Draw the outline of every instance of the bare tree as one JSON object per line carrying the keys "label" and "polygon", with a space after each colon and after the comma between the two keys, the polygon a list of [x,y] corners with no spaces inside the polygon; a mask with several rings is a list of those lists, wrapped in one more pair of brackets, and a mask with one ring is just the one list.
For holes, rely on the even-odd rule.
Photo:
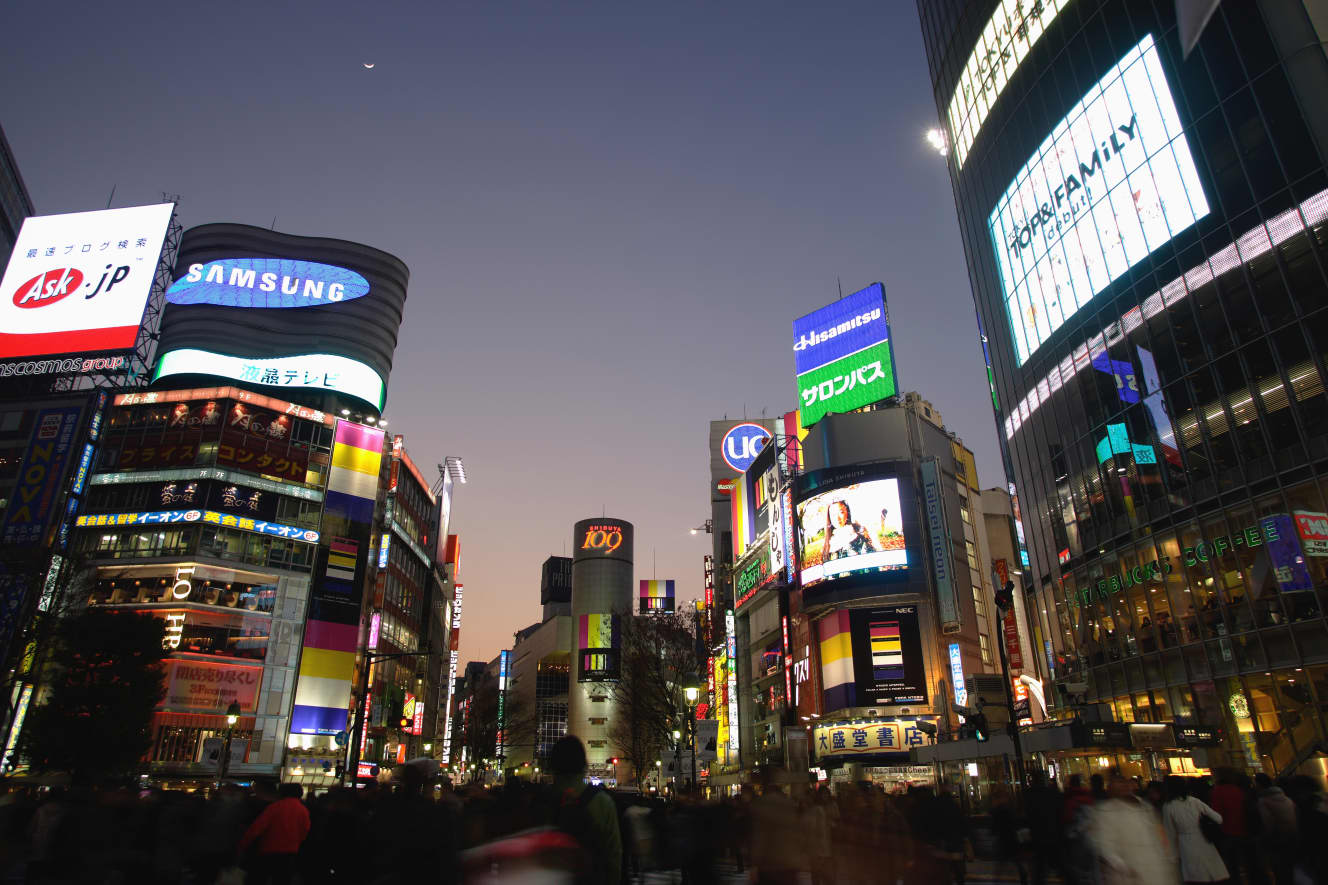
{"label": "bare tree", "polygon": [[632,768],[638,785],[670,742],[672,729],[685,730],[686,703],[683,690],[687,677],[697,669],[693,620],[682,613],[663,613],[623,618],[620,633],[620,674],[610,691],[617,707],[610,728],[610,738]]}

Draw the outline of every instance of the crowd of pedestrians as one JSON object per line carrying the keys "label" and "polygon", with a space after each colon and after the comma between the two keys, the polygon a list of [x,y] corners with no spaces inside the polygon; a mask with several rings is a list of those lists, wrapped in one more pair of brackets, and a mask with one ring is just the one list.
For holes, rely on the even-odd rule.
{"label": "crowd of pedestrians", "polygon": [[598,885],[666,880],[701,885],[742,878],[762,884],[965,885],[980,855],[983,874],[1028,885],[1139,885],[1229,881],[1243,885],[1305,885],[1328,882],[1328,800],[1312,778],[1247,781],[1235,772],[1221,771],[1212,789],[1200,779],[1173,778],[1144,785],[1117,775],[1071,778],[1063,792],[1037,775],[1021,794],[995,784],[976,809],[968,808],[947,788],[915,787],[891,793],[868,783],[840,783],[832,790],[765,770],[737,795],[712,802],[685,788],[669,799],[612,792],[585,783],[585,750],[576,738],[564,738],[548,761],[553,783],[534,784],[514,778],[497,787],[432,785],[417,768],[402,768],[391,784],[305,797],[298,785],[223,786],[209,797],[177,791],[7,792],[0,800],[0,883],[188,883],[192,885],[276,885],[564,882]]}

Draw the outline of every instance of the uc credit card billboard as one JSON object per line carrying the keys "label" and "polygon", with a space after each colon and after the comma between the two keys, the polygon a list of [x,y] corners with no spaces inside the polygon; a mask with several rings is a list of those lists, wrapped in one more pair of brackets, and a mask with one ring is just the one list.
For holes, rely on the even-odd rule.
{"label": "uc credit card billboard", "polygon": [[0,283],[0,359],[132,349],[137,337],[174,205],[166,203],[146,206],[31,217],[25,220]]}
{"label": "uc credit card billboard", "polygon": [[897,383],[883,285],[878,282],[794,321],[793,339],[801,424],[808,428],[826,414],[848,412],[897,394]]}

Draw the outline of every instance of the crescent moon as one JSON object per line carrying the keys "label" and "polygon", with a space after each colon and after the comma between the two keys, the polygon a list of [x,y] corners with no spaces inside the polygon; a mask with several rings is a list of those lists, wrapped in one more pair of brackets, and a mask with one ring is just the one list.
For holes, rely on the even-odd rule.
{"label": "crescent moon", "polygon": [[363,63],[363,67],[366,69],[372,69],[375,67],[375,63]]}

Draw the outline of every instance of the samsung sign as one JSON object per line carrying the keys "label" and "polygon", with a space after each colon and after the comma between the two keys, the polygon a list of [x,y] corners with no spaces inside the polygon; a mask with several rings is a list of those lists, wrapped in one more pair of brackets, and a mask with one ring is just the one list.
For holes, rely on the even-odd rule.
{"label": "samsung sign", "polygon": [[294,308],[342,302],[359,298],[369,293],[369,283],[362,275],[344,268],[308,261],[267,258],[228,258],[190,265],[185,276],[178,279],[167,289],[166,298],[169,303],[185,305],[204,304],[233,307]]}
{"label": "samsung sign", "polygon": [[1139,261],[1208,214],[1209,210],[1151,34],[1127,53],[1065,116],[1015,177],[988,218],[1018,363],[1022,364],[1070,318]]}
{"label": "samsung sign", "polygon": [[793,342],[802,427],[809,427],[829,412],[847,412],[892,396],[898,391],[883,286],[878,282],[794,321]]}

